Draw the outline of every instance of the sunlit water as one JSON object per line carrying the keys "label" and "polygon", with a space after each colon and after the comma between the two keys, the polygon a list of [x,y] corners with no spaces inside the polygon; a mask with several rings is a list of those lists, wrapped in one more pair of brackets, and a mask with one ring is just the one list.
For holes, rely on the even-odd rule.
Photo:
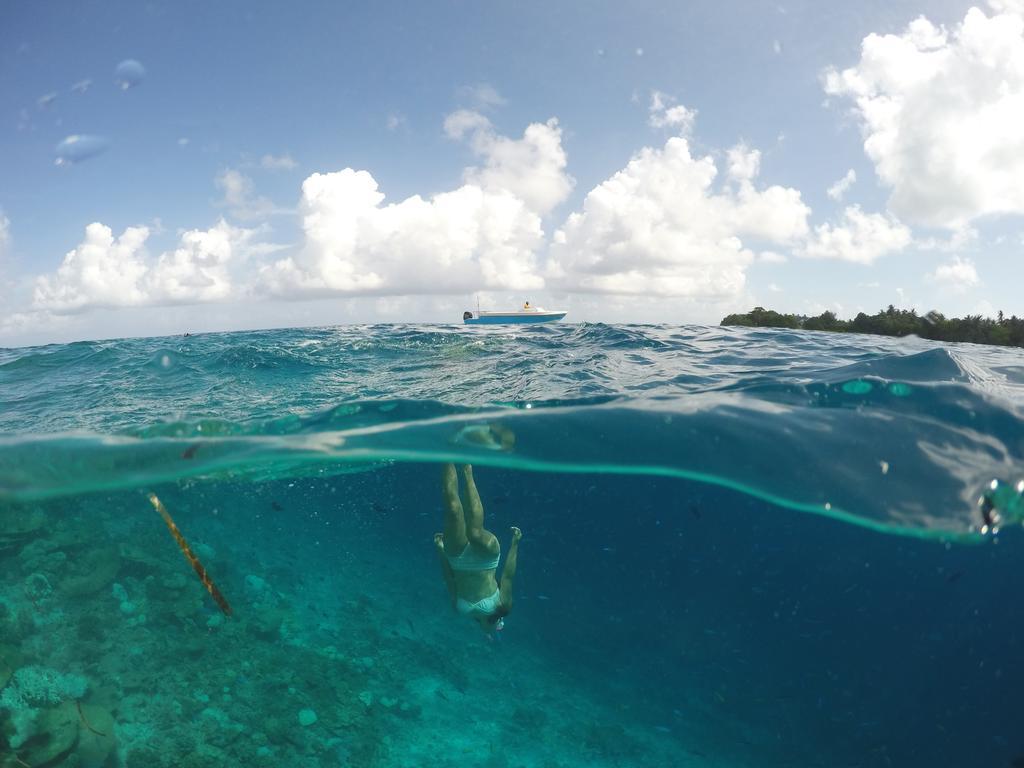
{"label": "sunlit water", "polygon": [[[94,342],[0,351],[0,685],[0,766],[202,765],[377,766],[1005,766],[1023,754],[1020,576],[1022,547],[1013,486],[1024,474],[1024,356],[1019,350],[789,331],[559,324],[525,329],[371,326]],[[473,463],[490,527],[507,550],[510,525],[524,530],[513,611],[495,640],[451,611],[431,541],[442,521],[439,465],[448,461]],[[202,585],[146,496],[156,492],[232,609],[226,617]],[[998,480],[1000,532],[993,536],[977,500]]]}

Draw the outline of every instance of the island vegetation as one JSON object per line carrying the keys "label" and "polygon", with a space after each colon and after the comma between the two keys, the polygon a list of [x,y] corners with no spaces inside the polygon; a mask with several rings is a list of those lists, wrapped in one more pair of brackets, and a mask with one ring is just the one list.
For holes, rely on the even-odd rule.
{"label": "island vegetation", "polygon": [[758,306],[748,313],[727,315],[720,324],[726,326],[767,327],[870,334],[901,337],[911,335],[934,340],[1024,347],[1024,319],[1015,315],[1007,318],[1001,310],[995,319],[971,314],[963,318],[947,318],[936,310],[920,316],[915,310],[896,309],[892,304],[872,316],[862,312],[851,320],[840,320],[831,310],[814,317],[781,313]]}

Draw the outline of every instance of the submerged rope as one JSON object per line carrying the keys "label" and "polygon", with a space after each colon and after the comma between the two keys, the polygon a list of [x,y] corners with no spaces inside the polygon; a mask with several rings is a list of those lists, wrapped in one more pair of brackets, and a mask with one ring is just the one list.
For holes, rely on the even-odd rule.
{"label": "submerged rope", "polygon": [[233,611],[227,601],[209,576],[205,568],[191,549],[163,504],[154,493],[149,493],[148,497],[155,510],[160,514],[185,557],[192,566],[203,585],[216,602],[223,613],[229,617]]}

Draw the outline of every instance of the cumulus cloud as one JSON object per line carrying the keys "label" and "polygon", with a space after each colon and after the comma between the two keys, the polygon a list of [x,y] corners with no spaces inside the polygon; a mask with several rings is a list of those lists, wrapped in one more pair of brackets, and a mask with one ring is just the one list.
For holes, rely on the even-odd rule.
{"label": "cumulus cloud", "polygon": [[525,202],[531,210],[543,216],[567,198],[576,182],[566,173],[567,157],[561,143],[561,130],[556,119],[528,125],[521,139],[513,139],[497,134],[488,119],[478,112],[460,110],[447,117],[443,128],[449,137],[457,140],[468,139],[473,152],[484,160],[483,166],[467,168],[463,174],[464,183],[486,189],[507,191]]}
{"label": "cumulus cloud", "polygon": [[566,198],[574,182],[565,171],[566,156],[561,144],[561,131],[556,120],[528,125],[521,140],[498,135],[487,117],[474,110],[460,110],[448,116],[443,127],[449,138],[466,141],[483,163],[465,170],[461,187],[426,199],[418,195],[388,205],[370,172],[348,168],[332,173],[314,173],[303,182],[300,209],[305,240],[299,252],[261,268],[260,284],[269,294],[288,297],[342,294],[454,294],[486,289],[539,289],[544,285],[535,254],[545,241],[541,219]]}
{"label": "cumulus cloud", "polygon": [[284,296],[347,294],[458,293],[487,288],[539,288],[543,284],[537,273],[534,252],[543,239],[540,217],[508,190],[489,190],[470,184],[427,200],[417,195],[398,203],[383,205],[384,197],[370,173],[348,169],[333,173],[311,175],[303,184],[300,208],[306,243],[299,252],[262,269],[260,282],[269,293]]}
{"label": "cumulus cloud", "polygon": [[875,213],[864,213],[859,206],[853,205],[845,209],[841,225],[827,223],[816,227],[813,235],[802,249],[801,255],[813,258],[835,259],[870,265],[881,256],[901,251],[913,242],[910,230],[893,217]]}
{"label": "cumulus cloud", "polygon": [[687,135],[692,131],[693,125],[697,112],[675,102],[673,98],[659,91],[652,91],[648,109],[649,115],[648,121],[651,127],[658,128],[670,127],[675,129],[680,135]]}
{"label": "cumulus cloud", "polygon": [[938,266],[935,271],[928,276],[931,280],[944,285],[956,292],[963,292],[981,283],[974,264],[971,260],[957,256],[949,263]]}
{"label": "cumulus cloud", "polygon": [[581,212],[572,213],[553,237],[548,268],[552,284],[570,291],[676,296],[705,301],[726,301],[737,297],[745,290],[745,270],[755,257],[742,238],[788,245],[807,234],[809,210],[796,190],[774,186],[759,190],[754,183],[759,170],[760,153],[741,144],[728,151],[726,180],[716,185],[718,170],[712,156],[693,157],[686,137],[670,137],[662,149],[644,148],[623,169],[587,193]]}
{"label": "cumulus cloud", "polygon": [[862,129],[865,150],[882,182],[891,189],[890,209],[905,221],[940,227],[958,228],[986,214],[1024,214],[1024,131],[1024,8],[1019,0],[996,0],[992,16],[977,8],[970,8],[962,22],[951,29],[936,26],[922,16],[912,22],[902,34],[871,34],[862,41],[860,61],[850,69],[826,71],[825,90],[831,95],[852,98]]}
{"label": "cumulus cloud", "polygon": [[840,179],[828,188],[827,193],[828,197],[837,201],[841,200],[845,193],[852,185],[856,180],[856,174],[853,169],[849,169],[842,179]]}
{"label": "cumulus cloud", "polygon": [[291,170],[295,168],[298,163],[287,153],[280,156],[275,156],[271,154],[266,154],[262,156],[259,163],[261,168],[268,170]]}
{"label": "cumulus cloud", "polygon": [[96,221],[87,226],[84,240],[74,249],[67,253],[55,275],[39,277],[35,285],[33,305],[38,308],[71,313],[92,306],[128,306],[142,303],[145,295],[138,284],[146,272],[143,247],[150,233],[146,227],[129,227],[116,239],[110,228]]}
{"label": "cumulus cloud", "polygon": [[150,301],[176,303],[194,303],[226,299],[232,295],[233,285],[229,270],[234,260],[242,258],[255,232],[234,227],[223,220],[208,230],[190,230],[181,235],[180,244],[175,250],[161,254],[143,281]]}
{"label": "cumulus cloud", "polygon": [[159,255],[155,260],[149,258],[144,246],[151,232],[147,227],[129,227],[117,238],[109,226],[97,222],[87,225],[83,241],[66,255],[54,274],[37,277],[33,294],[33,309],[63,313],[73,313],[99,307],[117,307],[214,301],[231,297],[233,290],[230,269],[234,263],[244,258],[255,231],[232,227],[222,220],[209,230],[193,230],[183,233],[176,249]]}

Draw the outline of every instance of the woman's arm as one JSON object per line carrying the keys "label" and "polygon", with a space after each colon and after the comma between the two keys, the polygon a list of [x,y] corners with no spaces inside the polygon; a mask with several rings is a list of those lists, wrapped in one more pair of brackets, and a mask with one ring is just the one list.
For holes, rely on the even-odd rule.
{"label": "woman's arm", "polygon": [[453,606],[456,600],[456,587],[453,573],[445,553],[443,538],[443,534],[437,532],[434,537],[434,542],[445,583],[449,593]]}
{"label": "woman's arm", "polygon": [[511,608],[513,580],[515,576],[517,565],[517,559],[519,542],[522,537],[521,530],[517,527],[513,526],[511,529],[512,533],[512,543],[506,558],[500,581],[500,598],[502,605]]}

